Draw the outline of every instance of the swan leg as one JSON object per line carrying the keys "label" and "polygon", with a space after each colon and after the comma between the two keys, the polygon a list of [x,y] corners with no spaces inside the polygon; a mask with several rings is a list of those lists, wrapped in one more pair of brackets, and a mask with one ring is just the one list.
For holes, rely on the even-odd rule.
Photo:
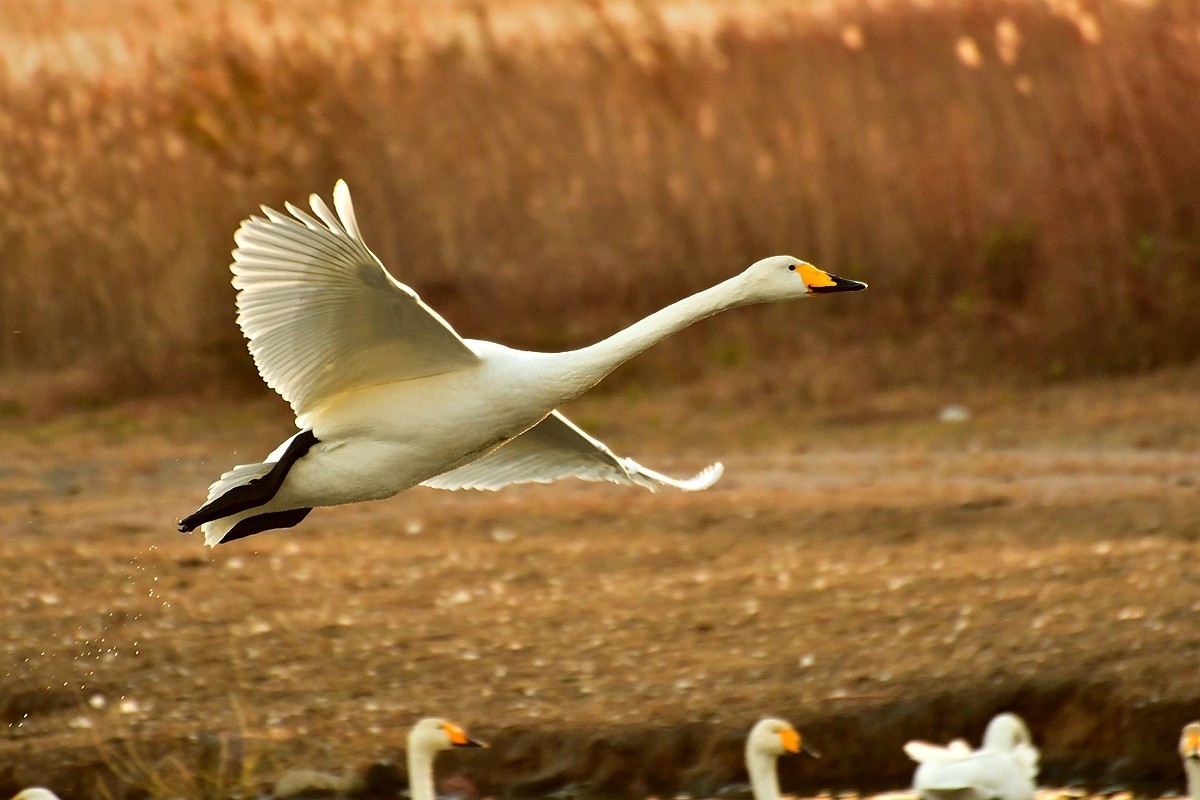
{"label": "swan leg", "polygon": [[266,513],[245,518],[240,521],[221,539],[219,543],[226,543],[271,529],[283,529],[292,527],[298,524],[313,510],[309,507]]}
{"label": "swan leg", "polygon": [[[312,432],[305,430],[296,435],[269,472],[244,484],[232,488],[209,502],[179,522],[179,531],[186,533],[194,530],[201,525],[243,511],[260,506],[270,501],[278,492],[292,466],[319,441]],[[297,520],[289,524],[270,527],[290,527],[301,520]],[[249,522],[253,517],[242,522]]]}

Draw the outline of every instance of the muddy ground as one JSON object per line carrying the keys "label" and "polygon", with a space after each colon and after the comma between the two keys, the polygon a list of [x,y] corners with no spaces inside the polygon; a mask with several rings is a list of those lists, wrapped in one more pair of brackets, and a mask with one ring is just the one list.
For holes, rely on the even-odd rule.
{"label": "muddy ground", "polygon": [[[385,502],[315,512],[293,531],[264,534],[211,551],[173,526],[202,499],[208,482],[231,464],[260,458],[290,431],[286,408],[278,399],[155,401],[38,419],[16,413],[0,421],[0,531],[3,559],[0,793],[43,782],[71,797],[97,796],[100,777],[114,794],[183,795],[214,748],[228,746],[249,777],[222,777],[229,787],[266,784],[295,767],[357,772],[373,763],[378,795],[392,794],[385,762],[401,763],[406,727],[423,714],[447,715],[495,745],[488,751],[448,754],[438,767],[465,794],[709,795],[740,780],[740,738],[755,718],[770,713],[793,719],[824,758],[782,763],[785,791],[874,790],[907,785],[912,768],[900,749],[908,738],[978,737],[990,714],[1008,708],[1026,717],[1043,752],[1042,782],[1159,791],[1183,786],[1175,745],[1181,724],[1200,715],[1200,368],[1101,383],[956,393],[904,390],[816,403],[800,400],[786,387],[743,384],[598,394],[568,411],[620,453],[662,470],[684,475],[719,457],[728,471],[716,489],[692,496],[572,482],[485,494],[415,490]],[[947,403],[964,404],[968,421],[938,421]]]}

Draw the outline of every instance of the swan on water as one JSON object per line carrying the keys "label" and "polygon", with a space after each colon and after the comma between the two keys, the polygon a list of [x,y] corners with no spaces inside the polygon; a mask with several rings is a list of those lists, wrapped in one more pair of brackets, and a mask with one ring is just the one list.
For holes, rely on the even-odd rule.
{"label": "swan on water", "polygon": [[909,741],[904,747],[906,754],[919,764],[914,776],[913,787],[921,800],[1033,800],[1036,789],[1035,781],[1038,771],[1039,751],[1034,747],[1027,727],[1021,718],[1011,713],[1002,713],[993,718],[986,728],[981,748],[974,751],[964,740],[954,740],[944,747],[919,741]]}
{"label": "swan on water", "polygon": [[776,718],[765,718],[756,723],[750,730],[745,743],[745,763],[750,779],[754,800],[779,800],[780,796],[777,769],[777,760],[781,755],[802,753],[817,758],[817,753],[803,745],[801,735],[793,725],[784,720]]}
{"label": "swan on water", "polygon": [[484,341],[463,339],[409,287],[395,280],[363,241],[346,184],[338,180],[333,195],[336,216],[318,195],[310,196],[311,214],[286,203],[290,216],[268,208],[244,221],[235,235],[232,268],[239,324],[262,379],[292,405],[298,430],[261,463],[236,466],[211,485],[205,505],[179,522],[181,532],[201,529],[209,546],[272,529],[296,526],[314,507],[383,499],[419,484],[440,489],[496,489],[512,484],[553,481],[570,477],[642,486],[653,491],[664,485],[691,492],[708,488],[723,474],[718,462],[688,480],[674,479],[618,456],[554,409],[594,386],[619,365],[672,334],[715,313],[738,306],[864,289],[866,284],[833,276],[789,255],[766,258],[724,282],[672,304],[596,344],[564,353],[527,352]]}
{"label": "swan on water", "polygon": [[455,748],[487,748],[487,744],[473,739],[459,726],[440,718],[424,718],[416,723],[410,731],[407,742],[407,762],[410,800],[436,800],[433,773],[433,762],[438,752]]}
{"label": "swan on water", "polygon": [[1183,728],[1179,745],[1179,751],[1183,762],[1187,780],[1188,793],[1190,800],[1200,800],[1200,722],[1190,722]]}

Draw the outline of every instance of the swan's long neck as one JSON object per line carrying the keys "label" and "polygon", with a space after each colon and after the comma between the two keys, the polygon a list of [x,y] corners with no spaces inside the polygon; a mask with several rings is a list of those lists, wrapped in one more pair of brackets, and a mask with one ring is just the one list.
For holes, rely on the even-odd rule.
{"label": "swan's long neck", "polygon": [[1184,761],[1185,771],[1187,778],[1188,791],[1190,800],[1200,800],[1200,760],[1193,758],[1186,758]]}
{"label": "swan's long neck", "polygon": [[756,302],[746,292],[739,275],[674,303],[646,317],[598,343],[591,346],[557,355],[563,373],[559,378],[573,390],[573,397],[592,387],[621,364],[671,335],[707,317],[727,309]]}
{"label": "swan's long neck", "polygon": [[426,748],[410,744],[407,755],[408,775],[411,800],[436,800],[433,775],[433,761],[435,753]]}
{"label": "swan's long neck", "polygon": [[777,757],[755,750],[748,749],[746,753],[746,764],[750,779],[754,800],[779,800],[780,794],[777,772]]}

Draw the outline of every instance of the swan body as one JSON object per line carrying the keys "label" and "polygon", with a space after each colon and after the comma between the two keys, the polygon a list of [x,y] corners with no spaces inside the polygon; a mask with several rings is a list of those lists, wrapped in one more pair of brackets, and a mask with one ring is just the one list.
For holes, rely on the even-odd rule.
{"label": "swan body", "polygon": [[1183,729],[1179,745],[1179,751],[1182,758],[1187,780],[1188,794],[1190,800],[1200,800],[1200,722],[1190,722]]}
{"label": "swan body", "polygon": [[965,741],[955,740],[945,747],[912,740],[904,746],[905,753],[919,764],[914,776],[914,789],[922,800],[1034,800],[1036,788],[1035,781],[1038,769],[1039,751],[1033,746],[1028,729],[1022,719],[1011,712],[995,716],[986,728],[981,748],[973,751]]}
{"label": "swan body", "polygon": [[211,485],[206,504],[180,522],[180,531],[202,530],[209,546],[264,530],[295,525],[313,508],[387,498],[419,484],[442,489],[497,489],[510,484],[552,481],[569,477],[689,491],[707,489],[722,475],[717,463],[688,480],[676,480],[620,457],[554,410],[589,389],[623,362],[695,321],[736,306],[866,288],[865,284],[832,276],[790,255],[759,260],[741,274],[662,309],[595,345],[563,353],[528,352],[461,337],[408,287],[394,279],[363,242],[346,183],[339,181],[334,190],[334,214],[319,196],[309,197],[313,215],[287,203],[288,215],[269,209],[244,221],[235,235],[232,270],[237,291],[238,320],[262,378],[292,405],[299,431],[259,464],[239,465]]}
{"label": "swan body", "polygon": [[410,731],[407,742],[407,760],[410,800],[436,800],[433,773],[433,762],[438,752],[455,748],[486,748],[487,744],[473,739],[460,727],[446,720],[438,718],[426,718],[417,722]]}
{"label": "swan body", "polygon": [[783,755],[803,753],[815,757],[816,753],[803,745],[800,734],[792,724],[777,718],[765,718],[756,723],[750,730],[745,743],[745,761],[754,800],[780,800],[777,767],[778,758]]}

